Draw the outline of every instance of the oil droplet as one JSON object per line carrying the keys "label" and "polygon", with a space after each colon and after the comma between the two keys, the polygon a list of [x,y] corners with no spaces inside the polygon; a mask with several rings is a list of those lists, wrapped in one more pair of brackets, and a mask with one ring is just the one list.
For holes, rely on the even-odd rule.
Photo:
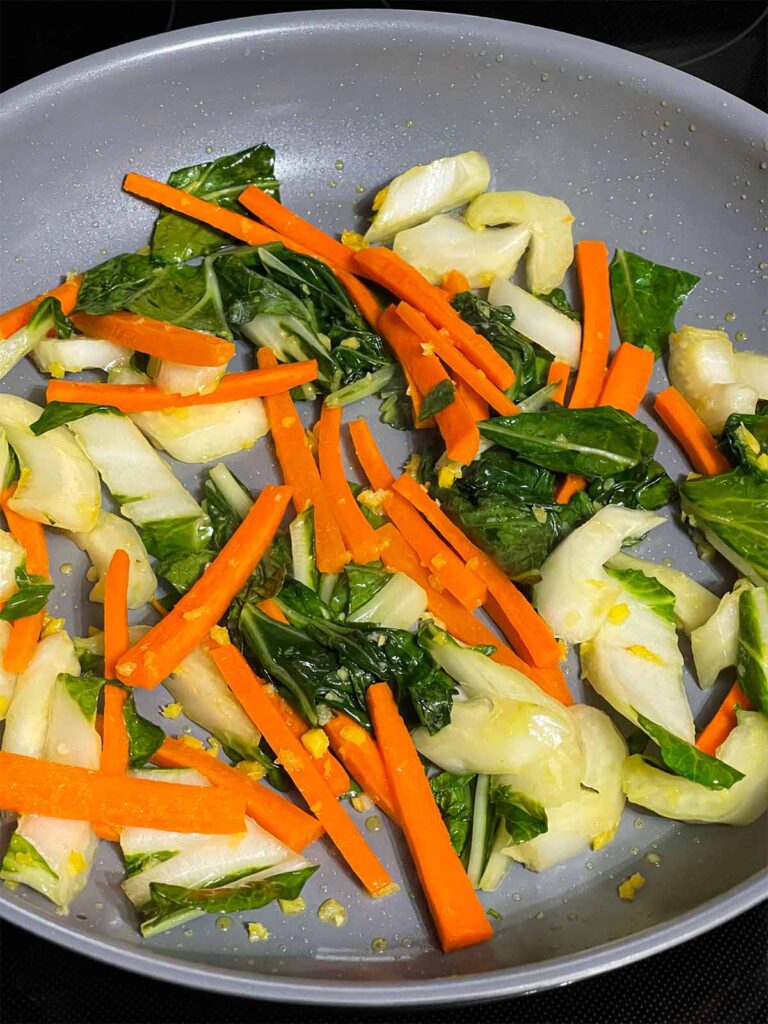
{"label": "oil droplet", "polygon": [[208,155],[214,151],[214,147],[210,145],[206,145],[205,147],[205,151]]}
{"label": "oil droplet", "polygon": [[497,54],[495,59],[497,63],[501,63],[505,60],[503,54]]}
{"label": "oil droplet", "polygon": [[645,823],[644,819],[638,817],[638,818],[634,819],[633,823],[635,828],[641,829],[645,827]]}
{"label": "oil droplet", "polygon": [[362,184],[357,184],[355,187],[355,191],[359,194],[361,194],[365,192],[365,186]]}
{"label": "oil droplet", "polygon": [[332,179],[328,182],[329,187],[335,189],[337,186],[337,181]]}
{"label": "oil droplet", "polygon": [[768,269],[768,262],[764,261],[763,261],[758,264],[758,269],[763,270]]}
{"label": "oil droplet", "polygon": [[594,864],[591,862],[586,862],[585,866],[587,870],[591,870],[590,871],[594,869]]}
{"label": "oil droplet", "polygon": [[540,911],[535,915],[535,920],[542,920],[544,917],[544,913]]}
{"label": "oil droplet", "polygon": [[693,122],[688,125],[688,131],[691,132],[695,132],[696,130],[696,126]]}
{"label": "oil droplet", "polygon": [[339,159],[337,159],[334,165],[335,169],[339,170],[343,170],[345,165],[343,160]]}
{"label": "oil droplet", "polygon": [[183,935],[187,937],[191,937],[195,934],[194,933],[193,929],[189,928],[183,930]]}
{"label": "oil droplet", "polygon": [[74,570],[73,564],[69,563],[63,563],[60,567],[60,573],[63,575],[68,576],[72,574]]}
{"label": "oil droplet", "polygon": [[104,903],[99,901],[94,904],[95,909],[100,910],[104,908]]}
{"label": "oil droplet", "polygon": [[581,81],[580,82],[585,80],[585,75],[583,74],[579,74],[575,77],[577,77],[577,81]]}
{"label": "oil droplet", "polygon": [[519,901],[523,898],[521,892],[517,891],[512,893],[512,899],[515,901]]}
{"label": "oil droplet", "polygon": [[630,853],[634,856],[635,856],[639,855],[640,851],[639,847],[633,845],[630,849]]}
{"label": "oil droplet", "polygon": [[645,859],[648,863],[656,867],[661,866],[662,860],[659,854],[654,852],[650,852],[646,855]]}
{"label": "oil droplet", "polygon": [[736,318],[736,314],[733,312],[727,312],[724,316],[724,320],[728,322],[733,322]]}
{"label": "oil droplet", "polygon": [[407,119],[405,122],[405,127],[409,129],[414,127],[414,121],[411,119]]}
{"label": "oil droplet", "polygon": [[734,339],[738,342],[743,342],[747,340],[747,334],[743,331],[737,331],[734,336]]}
{"label": "oil droplet", "polygon": [[388,940],[382,937],[375,937],[371,943],[371,949],[373,953],[381,953],[387,950],[389,945]]}
{"label": "oil droplet", "polygon": [[761,161],[759,165],[760,170],[764,170],[768,169],[768,161]]}
{"label": "oil droplet", "polygon": [[540,80],[541,82],[545,82],[549,81],[549,74],[547,73],[542,73],[540,76]]}
{"label": "oil droplet", "polygon": [[215,926],[223,931],[227,931],[231,927],[232,923],[232,919],[227,916],[223,916],[216,919]]}
{"label": "oil droplet", "polygon": [[382,823],[381,818],[377,815],[372,815],[365,820],[365,827],[368,832],[378,832],[382,827]]}

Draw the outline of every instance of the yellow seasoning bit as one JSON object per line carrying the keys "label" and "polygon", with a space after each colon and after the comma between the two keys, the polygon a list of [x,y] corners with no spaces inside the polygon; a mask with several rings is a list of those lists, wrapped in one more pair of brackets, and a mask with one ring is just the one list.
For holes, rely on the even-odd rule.
{"label": "yellow seasoning bit", "polygon": [[243,760],[237,763],[235,767],[249,778],[257,782],[266,776],[266,769],[259,762]]}
{"label": "yellow seasoning bit", "polygon": [[221,748],[220,742],[213,736],[209,736],[208,741],[208,748],[207,753],[214,758],[217,758]]}
{"label": "yellow seasoning bit", "polygon": [[287,916],[296,916],[305,912],[306,908],[306,903],[303,897],[300,896],[292,900],[278,900],[281,911]]}
{"label": "yellow seasoning bit", "polygon": [[313,728],[306,731],[301,737],[301,742],[313,758],[318,759],[324,756],[328,749],[329,741],[325,732],[319,728]]}
{"label": "yellow seasoning bit", "polygon": [[421,461],[421,455],[418,453],[412,453],[405,464],[404,469],[405,472],[414,477],[418,476],[419,469]]}
{"label": "yellow seasoning bit", "polygon": [[220,625],[216,625],[211,628],[209,635],[210,639],[220,646],[227,646],[230,642],[229,634],[226,628]]}
{"label": "yellow seasoning bit", "polygon": [[421,349],[423,356],[430,356],[434,355],[434,348],[432,344],[428,342],[421,342]]}
{"label": "yellow seasoning bit", "polygon": [[618,892],[620,899],[633,902],[636,892],[645,885],[645,880],[644,876],[636,872],[618,886]]}
{"label": "yellow seasoning bit", "polygon": [[350,802],[352,806],[357,812],[362,813],[366,811],[371,810],[374,805],[370,798],[366,794],[362,793],[363,794],[356,795],[351,798]]}
{"label": "yellow seasoning bit", "polygon": [[354,231],[344,229],[341,235],[341,243],[355,251],[365,248],[368,244],[361,233]]}
{"label": "yellow seasoning bit", "polygon": [[70,875],[75,876],[82,873],[86,869],[87,865],[84,856],[78,851],[72,851],[68,854],[67,861],[67,870]]}
{"label": "yellow seasoning bit", "polygon": [[330,924],[336,927],[341,927],[347,922],[348,916],[346,908],[336,899],[330,898],[322,903],[318,909],[317,914],[318,919],[325,923]]}
{"label": "yellow seasoning bit", "polygon": [[388,193],[389,184],[378,191],[373,200],[372,205],[372,210],[375,212],[379,210],[384,202]]}
{"label": "yellow seasoning bit", "polygon": [[65,618],[59,618],[45,615],[43,627],[40,634],[42,639],[52,635],[63,630],[65,625]]}
{"label": "yellow seasoning bit", "polygon": [[351,350],[358,350],[360,347],[360,343],[359,339],[351,336],[340,341],[339,344],[342,347]]}
{"label": "yellow seasoning bit", "polygon": [[363,728],[356,724],[351,724],[342,726],[340,733],[341,737],[345,742],[349,742],[356,746],[360,746],[365,742],[367,734]]}
{"label": "yellow seasoning bit", "polygon": [[247,927],[249,942],[254,943],[254,942],[267,940],[270,936],[268,929],[262,924],[258,922],[250,922],[245,926]]}
{"label": "yellow seasoning bit", "polygon": [[180,741],[190,747],[196,749],[205,750],[204,745],[201,740],[194,736],[185,734],[179,737]]}
{"label": "yellow seasoning bit", "polygon": [[161,707],[160,712],[165,718],[172,719],[177,719],[183,712],[183,706],[179,703],[171,703],[171,704]]}
{"label": "yellow seasoning bit", "polygon": [[630,613],[629,608],[626,603],[620,603],[611,608],[608,614],[608,618],[611,623],[615,625],[619,625],[626,620]]}
{"label": "yellow seasoning bit", "polygon": [[628,652],[642,659],[658,665],[663,665],[662,659],[656,654],[648,648],[640,644],[631,645],[627,648]]}
{"label": "yellow seasoning bit", "polygon": [[4,718],[6,714],[10,704],[10,698],[4,696],[0,696],[0,719]]}
{"label": "yellow seasoning bit", "polygon": [[384,500],[386,499],[387,491],[382,489],[374,491],[365,488],[357,497],[358,502],[365,507],[374,512],[381,512]]}
{"label": "yellow seasoning bit", "polygon": [[449,489],[461,474],[457,472],[452,467],[444,466],[438,471],[438,487],[445,489]]}
{"label": "yellow seasoning bit", "polygon": [[430,564],[437,570],[444,568],[446,566],[447,562],[446,558],[441,554],[438,553],[430,559]]}
{"label": "yellow seasoning bit", "polygon": [[592,848],[594,851],[598,851],[608,845],[613,839],[615,835],[616,829],[612,828],[600,833],[592,838]]}

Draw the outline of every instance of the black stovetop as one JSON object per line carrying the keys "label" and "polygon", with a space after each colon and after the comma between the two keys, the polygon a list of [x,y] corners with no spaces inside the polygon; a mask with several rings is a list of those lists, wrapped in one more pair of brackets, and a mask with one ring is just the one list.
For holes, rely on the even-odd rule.
{"label": "black stovetop", "polygon": [[[312,1024],[389,1021],[440,1024],[503,1024],[508,1022],[582,1024],[753,1024],[768,1019],[768,908],[762,906],[661,956],[563,989],[502,1002],[433,1011],[349,1011],[267,1004],[196,992],[134,976],[47,943],[7,924],[0,926],[0,1023],[5,1024],[118,1024],[161,1020],[167,1024],[252,1021]],[[260,13],[358,6],[436,10],[511,19],[592,37],[680,67],[765,110],[768,100],[768,51],[766,31],[768,8],[764,2],[640,2],[553,0],[548,2],[428,3],[312,3],[278,4],[229,0],[5,0],[0,7],[2,34],[0,84],[4,90],[57,66],[117,44],[177,28]]]}

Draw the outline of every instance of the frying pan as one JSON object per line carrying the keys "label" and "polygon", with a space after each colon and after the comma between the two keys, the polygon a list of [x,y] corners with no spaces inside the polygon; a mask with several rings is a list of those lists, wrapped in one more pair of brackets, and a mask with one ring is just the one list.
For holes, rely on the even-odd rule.
{"label": "frying pan", "polygon": [[[6,308],[58,282],[62,274],[146,243],[155,210],[120,192],[121,175],[132,169],[162,178],[172,169],[266,140],[275,146],[285,202],[332,231],[361,224],[374,192],[393,175],[416,163],[473,147],[487,153],[500,188],[522,188],[562,197],[575,212],[577,237],[593,237],[699,273],[703,279],[685,308],[685,320],[713,327],[732,312],[750,347],[766,349],[768,124],[761,112],[699,80],[651,61],[589,40],[518,24],[451,15],[378,10],[300,13],[206,25],[117,47],[54,71],[6,93],[1,106],[2,221],[0,306]],[[117,852],[105,843],[89,884],[65,918],[29,890],[0,890],[0,915],[46,938],[127,969],[200,988],[269,999],[360,1005],[433,1004],[498,997],[566,983],[662,951],[745,910],[767,895],[765,821],[744,829],[680,825],[628,807],[617,839],[602,851],[574,859],[539,876],[514,865],[501,889],[485,899],[501,916],[490,944],[445,956],[439,953],[402,839],[385,829],[370,836],[373,847],[403,885],[400,894],[375,904],[363,896],[330,850],[317,850],[321,869],[306,890],[309,908],[302,918],[283,918],[274,907],[258,912],[273,938],[252,946],[240,917],[225,931],[210,917],[144,942],[118,885],[123,872]],[[100,622],[100,609],[88,603],[84,557],[63,537],[52,541],[56,611],[76,634]],[[665,557],[721,593],[733,579],[725,565],[699,561],[693,546],[672,515],[644,544],[642,554],[659,560]],[[254,488],[275,477],[267,444],[227,461]],[[26,364],[6,379],[5,388],[41,401],[43,380]],[[348,907],[348,925],[338,930],[318,920],[314,910],[330,895]],[[689,677],[687,689],[700,724],[723,696],[722,684],[703,696]],[[379,438],[392,462],[405,457],[409,438],[377,425]],[[632,903],[619,900],[616,885],[637,870],[648,882]],[[674,476],[687,471],[674,444],[662,434],[658,455]],[[156,716],[162,696],[143,693],[143,713]],[[198,487],[201,474],[175,465],[186,484]],[[574,664],[569,669],[578,700],[583,695]],[[76,566],[71,577],[57,572],[65,561]],[[376,938],[386,939],[386,949],[371,950]],[[651,390],[664,386],[661,366]],[[375,403],[360,408],[375,421]]]}

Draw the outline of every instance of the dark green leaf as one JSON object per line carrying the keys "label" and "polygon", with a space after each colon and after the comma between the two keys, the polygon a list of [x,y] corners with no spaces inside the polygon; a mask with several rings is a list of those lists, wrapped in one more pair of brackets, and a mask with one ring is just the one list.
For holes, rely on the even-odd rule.
{"label": "dark green leaf", "polygon": [[626,742],[629,755],[640,754],[644,753],[648,745],[649,739],[647,735],[643,730],[636,729],[626,738]]}
{"label": "dark green leaf", "polygon": [[743,589],[739,599],[739,623],[737,669],[739,684],[754,708],[759,710],[768,718],[768,588]]}
{"label": "dark green leaf", "polygon": [[570,319],[576,321],[581,321],[581,314],[571,306],[562,288],[556,288],[547,294],[535,294],[538,299],[550,305],[557,310]]}
{"label": "dark green leaf", "polygon": [[344,571],[348,584],[348,593],[346,607],[347,614],[352,614],[357,611],[372,599],[391,579],[391,574],[382,568],[375,565],[358,565],[354,563],[347,564]]}
{"label": "dark green leaf", "polygon": [[211,539],[211,527],[207,516],[184,516],[171,519],[156,520],[142,524],[140,532],[147,551],[154,557],[166,561],[190,552],[206,552]]}
{"label": "dark green leaf", "polygon": [[99,695],[105,683],[105,678],[89,673],[79,676],[72,675],[67,673],[60,673],[56,679],[63,684],[72,700],[78,705],[84,717],[90,722],[94,721],[96,713]]}
{"label": "dark green leaf", "polygon": [[492,447],[483,452],[462,470],[462,475],[454,484],[458,491],[476,504],[484,498],[506,498],[538,504],[551,504],[554,500],[556,478],[553,472],[525,460],[504,448]]}
{"label": "dark green leaf", "polygon": [[684,514],[694,526],[727,547],[746,564],[745,573],[749,567],[756,576],[768,582],[768,479],[740,467],[729,472],[718,475],[687,480],[680,488],[681,507]]}
{"label": "dark green leaf", "polygon": [[512,843],[526,842],[548,831],[547,815],[543,805],[521,793],[513,790],[509,785],[493,785],[490,790],[490,802],[496,814],[503,822]]}
{"label": "dark green leaf", "polygon": [[15,577],[18,590],[6,600],[0,612],[0,620],[13,621],[33,615],[45,608],[50,593],[54,588],[47,577],[35,574],[29,575],[23,566],[18,566],[15,571]]}
{"label": "dark green leaf", "polygon": [[154,914],[164,914],[178,910],[199,910],[207,913],[228,914],[258,909],[276,900],[294,900],[300,895],[304,885],[316,870],[317,866],[310,867],[274,875],[262,880],[257,879],[231,888],[222,887],[193,889],[155,882],[150,883],[150,893]]}
{"label": "dark green leaf", "polygon": [[455,384],[449,379],[445,379],[436,384],[427,394],[424,398],[419,416],[420,423],[437,414],[452,404],[455,398]]}
{"label": "dark green leaf", "polygon": [[135,253],[117,255],[85,272],[78,294],[76,310],[95,315],[101,315],[121,309],[128,308],[130,302],[150,286],[154,279],[163,274],[163,269],[154,265],[148,256]]}
{"label": "dark green leaf", "polygon": [[175,856],[178,851],[170,850],[162,851],[156,851],[124,854],[125,874],[127,879],[150,867],[168,860]]}
{"label": "dark green leaf", "polygon": [[[251,183],[278,199],[278,182],[274,176],[274,149],[263,143],[234,154],[223,156],[209,162],[179,169],[170,174],[167,184],[227,209],[242,213],[237,197]],[[153,260],[160,262],[183,262],[216,251],[231,243],[231,238],[198,222],[163,209],[158,216],[152,237],[151,254]]]}
{"label": "dark green leaf", "polygon": [[168,322],[191,329],[231,338],[231,333],[225,317],[217,279],[210,259],[196,266],[174,265],[164,267],[161,273],[155,276],[150,285],[135,296],[127,304],[127,308],[136,314]]}
{"label": "dark green leaf", "polygon": [[768,477],[768,405],[760,412],[752,415],[736,413],[729,416],[722,433],[719,446],[733,464],[741,464],[746,468],[764,477]]}
{"label": "dark green leaf", "polygon": [[162,744],[166,738],[164,731],[157,725],[148,721],[139,714],[136,708],[133,694],[129,689],[123,707],[123,718],[128,736],[129,748],[129,769],[134,770],[142,768],[152,757]]}
{"label": "dark green leaf", "polygon": [[456,294],[452,304],[463,320],[486,339],[515,371],[515,384],[506,392],[512,400],[518,400],[533,394],[546,384],[549,366],[554,357],[514,328],[515,315],[510,306],[494,306],[470,292]]}
{"label": "dark green leaf", "polygon": [[469,834],[472,818],[472,802],[471,785],[474,775],[470,774],[458,775],[445,771],[434,776],[429,780],[433,795],[449,834],[452,847],[460,858],[464,850]]}
{"label": "dark green leaf", "polygon": [[162,559],[158,561],[155,567],[157,574],[169,583],[179,595],[186,593],[202,574],[205,569],[215,557],[217,552],[214,550],[204,549],[199,551],[191,552]]}
{"label": "dark green leaf", "polygon": [[92,414],[111,414],[120,416],[124,415],[119,409],[106,405],[98,405],[87,403],[75,403],[52,401],[47,406],[39,418],[30,425],[30,429],[37,437],[50,430]]}
{"label": "dark green leaf", "polygon": [[661,618],[670,623],[675,623],[675,595],[656,578],[648,575],[637,569],[616,569],[606,565],[604,568],[606,573],[619,581],[623,589],[636,598]]}
{"label": "dark green leaf", "polygon": [[49,295],[39,303],[27,325],[27,330],[33,332],[44,329],[46,334],[53,329],[59,339],[69,339],[75,332],[74,324],[64,315],[59,299]]}
{"label": "dark green leaf", "polygon": [[657,357],[667,353],[670,333],[675,329],[675,315],[685,299],[701,278],[680,269],[660,265],[625,250],[617,249],[610,266],[610,284],[613,309],[620,337],[623,341],[652,349]]}
{"label": "dark green leaf", "polygon": [[677,494],[677,488],[660,463],[653,459],[649,459],[640,463],[635,467],[618,474],[593,481],[588,488],[589,497],[599,505],[616,504],[631,508],[654,510],[672,502]]}
{"label": "dark green leaf", "polygon": [[656,433],[625,412],[606,407],[583,409],[558,408],[551,411],[496,418],[479,424],[481,435],[516,452],[533,463],[557,472],[574,473],[588,478],[607,477],[631,469],[653,454],[658,440]]}
{"label": "dark green leaf", "polygon": [[637,714],[638,725],[658,744],[664,764],[675,774],[711,789],[728,789],[737,782],[744,778],[743,773],[716,758],[701,751],[691,744],[676,736],[660,725],[651,721],[641,714]]}

